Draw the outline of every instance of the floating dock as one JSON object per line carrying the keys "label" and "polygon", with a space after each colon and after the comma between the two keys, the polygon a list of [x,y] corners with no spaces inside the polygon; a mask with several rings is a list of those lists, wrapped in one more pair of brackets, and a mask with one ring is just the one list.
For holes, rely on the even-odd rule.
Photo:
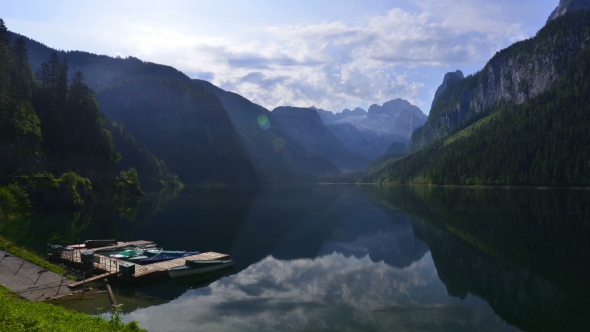
{"label": "floating dock", "polygon": [[101,247],[88,249],[84,248],[79,248],[62,250],[59,257],[64,260],[82,264],[82,251],[94,251],[94,260],[91,264],[95,271],[99,271],[98,275],[84,280],[69,284],[68,287],[73,288],[81,286],[85,283],[109,277],[116,276],[124,277],[130,281],[135,281],[152,277],[167,275],[170,268],[184,266],[186,260],[222,260],[229,259],[230,255],[212,252],[208,252],[161,262],[143,265],[135,264],[135,272],[131,275],[123,276],[120,268],[121,264],[130,262],[104,255],[100,252],[121,250],[131,247],[135,247],[155,245],[153,242],[145,241],[134,241],[130,242],[122,242],[115,246]]}

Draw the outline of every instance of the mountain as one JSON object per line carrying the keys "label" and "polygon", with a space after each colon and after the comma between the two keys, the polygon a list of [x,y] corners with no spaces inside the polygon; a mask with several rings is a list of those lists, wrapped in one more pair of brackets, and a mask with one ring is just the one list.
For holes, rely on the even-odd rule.
{"label": "mountain", "polygon": [[311,106],[310,108],[316,110],[318,114],[324,123],[332,123],[345,118],[350,117],[358,117],[362,119],[366,118],[368,112],[361,108],[355,108],[354,110],[346,109],[339,113],[334,113],[320,109]]}
{"label": "mountain", "polygon": [[400,98],[386,102],[381,106],[375,104],[371,105],[368,111],[367,117],[363,123],[363,127],[377,131],[385,132],[409,138],[415,129],[423,125],[428,117],[416,106],[412,105],[407,101]]}
{"label": "mountain", "polygon": [[[96,197],[103,199],[118,198],[117,204],[133,204],[134,196],[141,196],[137,173],[133,168],[121,173],[118,179],[117,164],[122,155],[114,146],[111,134],[107,128],[105,116],[99,110],[94,92],[84,82],[84,75],[78,70],[69,81],[69,69],[66,62],[53,52],[41,65],[35,77],[30,66],[25,38],[13,39],[0,18],[0,220],[9,220],[22,214],[71,211],[77,211],[94,202]],[[151,156],[145,155],[144,162]],[[165,169],[165,163],[160,165]]]}
{"label": "mountain", "polygon": [[551,13],[548,19],[548,23],[553,20],[561,16],[578,10],[589,9],[590,7],[590,0],[560,0],[558,7]]}
{"label": "mountain", "polygon": [[138,178],[144,189],[148,186],[167,186],[171,185],[176,186],[180,185],[181,181],[177,175],[168,171],[166,163],[162,160],[157,159],[142,143],[127,131],[125,127],[107,118],[105,119],[106,127],[110,132],[115,147],[122,157],[117,164],[117,172],[125,171],[131,168],[135,168],[138,174]]}
{"label": "mountain", "polygon": [[271,182],[307,182],[314,181],[320,176],[335,174],[339,172],[338,168],[331,162],[322,156],[311,154],[289,135],[286,130],[273,113],[262,107],[235,93],[224,90],[206,81],[194,79],[194,84],[214,94],[220,99],[237,131],[241,137],[241,141],[251,158],[262,171],[264,180]]}
{"label": "mountain", "polygon": [[312,107],[318,114],[326,126],[346,148],[353,152],[374,160],[386,154],[392,143],[397,142],[408,143],[412,133],[415,129],[423,125],[427,118],[419,108],[402,99],[396,99],[387,102],[382,105],[371,105],[368,112],[358,107],[353,110],[346,109],[339,113],[335,113]]}
{"label": "mountain", "polygon": [[[89,86],[100,93],[108,85],[117,84],[134,79],[146,78],[167,80],[168,84],[173,81],[189,83],[212,93],[218,97],[230,118],[233,129],[228,127],[220,129],[228,132],[232,130],[237,131],[241,151],[245,148],[251,161],[244,165],[243,169],[251,169],[250,164],[254,163],[259,180],[266,182],[289,182],[314,181],[316,176],[337,173],[339,169],[323,157],[311,155],[278,126],[271,126],[265,130],[258,125],[257,120],[260,115],[266,116],[270,122],[275,122],[269,111],[236,94],[225,91],[205,81],[192,80],[181,72],[171,67],[142,61],[134,57],[118,58],[78,51],[56,51],[59,56],[66,59],[70,68],[84,72]],[[56,50],[25,37],[27,41],[27,49],[31,55],[30,63],[34,70],[39,69],[42,60]],[[137,134],[132,123],[117,121],[121,125],[125,126],[130,133]],[[156,157],[168,162],[156,152],[152,151]],[[213,173],[217,165],[208,164]],[[125,103],[132,104],[134,100],[125,98]],[[237,154],[242,153],[236,150]]]}
{"label": "mountain", "polygon": [[338,123],[336,124],[329,124],[324,126],[340,141],[340,143],[345,147],[352,152],[363,156],[371,160],[378,158],[387,152],[387,150],[392,143],[404,141],[404,139],[395,135],[382,132],[378,132],[363,128],[357,127],[350,123]]}
{"label": "mountain", "polygon": [[228,116],[219,99],[214,95],[187,81],[147,78],[132,78],[119,83],[107,85],[98,94],[98,100],[104,113],[113,120],[124,125],[129,132],[138,139],[156,155],[167,163],[168,167],[184,181],[190,183],[256,183],[257,179],[254,168],[242,146]]}
{"label": "mountain", "polygon": [[423,146],[402,158],[385,161],[371,173],[365,175],[360,181],[391,183],[407,182],[435,184],[536,185],[590,185],[590,47],[590,10],[570,12],[550,22],[531,39],[517,43],[496,54],[481,71],[447,87],[430,113],[427,123],[413,134],[414,148]]}
{"label": "mountain", "polygon": [[438,100],[442,94],[451,84],[464,80],[464,76],[462,72],[460,70],[456,70],[458,71],[446,73],[444,77],[443,82],[437,89],[432,103],[431,110],[435,105]]}
{"label": "mountain", "polygon": [[313,109],[308,108],[286,107],[277,107],[272,112],[281,127],[285,129],[289,135],[305,148],[309,153],[323,156],[332,162],[343,171],[352,172],[361,170],[365,167],[369,160],[364,156],[353,153],[342,145],[336,138],[324,125],[317,112]]}
{"label": "mountain", "polygon": [[371,105],[368,111],[358,108],[352,111],[347,109],[340,113],[334,114],[330,112],[312,107],[311,108],[315,110],[326,125],[349,123],[360,129],[367,129],[375,132],[387,134],[399,137],[402,140],[408,141],[413,131],[417,128],[423,125],[427,117],[419,108],[402,99],[396,99],[387,102],[380,106],[375,104]]}
{"label": "mountain", "polygon": [[[584,29],[562,20],[553,20],[533,38],[519,42],[497,53],[481,71],[455,83],[446,88],[430,112],[428,119],[422,128],[412,135],[412,148],[415,149],[435,139],[446,137],[452,130],[465,128],[470,120],[500,105],[511,102],[521,104],[540,95],[554,85],[562,76],[568,63],[574,59],[587,42]],[[583,14],[578,15],[576,11],[564,20],[581,20],[577,23],[584,23]]]}

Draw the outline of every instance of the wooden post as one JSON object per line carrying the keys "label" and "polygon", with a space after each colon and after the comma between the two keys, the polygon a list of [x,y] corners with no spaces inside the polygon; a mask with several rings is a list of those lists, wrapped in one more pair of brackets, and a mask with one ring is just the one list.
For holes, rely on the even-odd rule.
{"label": "wooden post", "polygon": [[83,294],[85,291],[85,272],[83,272]]}

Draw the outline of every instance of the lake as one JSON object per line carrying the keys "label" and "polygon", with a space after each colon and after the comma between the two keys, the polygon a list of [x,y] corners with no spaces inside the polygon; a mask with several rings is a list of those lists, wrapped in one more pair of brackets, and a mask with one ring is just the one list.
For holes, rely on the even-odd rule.
{"label": "lake", "polygon": [[[342,185],[301,185],[266,188],[253,192],[244,189],[188,187],[181,191],[148,195],[132,207],[98,206],[81,214],[46,217],[4,227],[3,232],[27,234],[20,242],[41,249],[48,242],[75,242],[93,238],[116,238],[120,240],[151,240],[166,249],[210,251],[230,254],[236,263],[234,270],[206,278],[169,280],[113,289],[122,307],[124,321],[136,320],[150,331],[528,331],[584,330],[590,323],[590,192],[585,190],[481,189],[466,188],[390,187]],[[109,306],[107,294],[99,293],[90,300],[59,301],[60,305],[92,313],[103,313]]]}

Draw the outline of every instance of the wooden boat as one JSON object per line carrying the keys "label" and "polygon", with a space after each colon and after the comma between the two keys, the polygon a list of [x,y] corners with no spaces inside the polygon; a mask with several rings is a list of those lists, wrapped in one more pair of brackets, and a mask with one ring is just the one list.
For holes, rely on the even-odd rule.
{"label": "wooden boat", "polygon": [[233,267],[234,263],[232,259],[228,260],[186,260],[184,266],[176,267],[169,269],[169,276],[172,278],[201,274],[207,273]]}

